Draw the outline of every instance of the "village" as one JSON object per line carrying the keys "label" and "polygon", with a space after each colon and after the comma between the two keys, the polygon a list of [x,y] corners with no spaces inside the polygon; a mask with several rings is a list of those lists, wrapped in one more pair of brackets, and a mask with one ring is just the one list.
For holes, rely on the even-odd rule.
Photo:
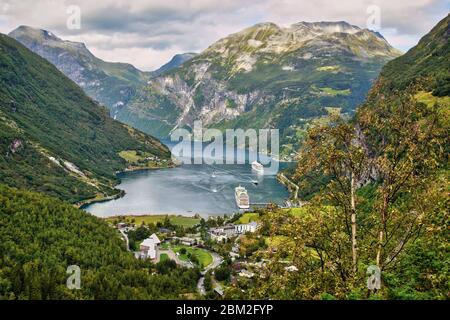
{"label": "village", "polygon": [[244,215],[238,214],[230,218],[226,217],[216,217],[206,220],[197,216],[192,218],[186,217],[162,216],[157,219],[153,216],[141,217],[124,216],[109,218],[108,222],[119,231],[126,244],[128,250],[133,253],[136,259],[142,259],[154,264],[175,263],[180,267],[189,268],[197,268],[201,276],[197,286],[197,295],[207,298],[219,298],[224,297],[224,291],[227,287],[235,285],[239,282],[250,282],[255,276],[256,270],[262,266],[264,262],[256,263],[248,259],[252,253],[265,245],[264,241],[257,238],[256,234],[261,225],[257,220],[258,215],[254,213],[245,213]]}

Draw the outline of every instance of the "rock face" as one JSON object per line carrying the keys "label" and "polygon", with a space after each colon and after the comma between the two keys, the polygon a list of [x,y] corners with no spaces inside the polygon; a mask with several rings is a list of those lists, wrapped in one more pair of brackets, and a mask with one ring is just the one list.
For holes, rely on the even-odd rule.
{"label": "rock face", "polygon": [[[298,139],[298,130],[304,127],[310,119],[327,115],[326,107],[339,107],[343,113],[351,113],[364,99],[372,83],[385,63],[400,55],[380,34],[342,22],[324,22],[312,23],[300,22],[284,29],[272,23],[259,24],[217,41],[202,53],[192,58],[179,67],[150,80],[147,86],[138,92],[135,98],[118,113],[118,119],[147,132],[162,137],[175,128],[192,126],[194,120],[202,120],[205,126],[221,128],[280,128],[284,144],[295,143]],[[155,125],[148,126],[149,121]]]}
{"label": "rock face", "polygon": [[313,23],[301,22],[285,28],[269,23],[258,24],[217,41],[202,53],[177,55],[167,64],[153,73],[143,73],[130,65],[104,62],[91,54],[83,44],[61,40],[48,31],[20,27],[14,31],[10,35],[38,54],[50,61],[85,90],[88,95],[109,107],[114,118],[150,134],[163,138],[167,137],[175,128],[192,126],[195,120],[202,120],[204,125],[221,129],[230,128],[279,128],[283,145],[295,150],[307,127],[317,119],[326,118],[330,111],[351,114],[359,104],[363,102],[372,83],[377,77],[383,65],[400,54],[378,33],[342,22],[321,22]]}
{"label": "rock face", "polygon": [[106,62],[95,57],[86,47],[83,43],[80,43],[62,40],[49,31],[31,28],[26,26],[21,26],[10,33],[9,36],[20,42],[32,51],[38,54],[56,66],[62,72],[81,87],[89,96],[108,107],[112,112],[124,106],[135,92],[138,87],[145,85],[150,75],[140,71],[131,65],[122,63],[112,63]]}

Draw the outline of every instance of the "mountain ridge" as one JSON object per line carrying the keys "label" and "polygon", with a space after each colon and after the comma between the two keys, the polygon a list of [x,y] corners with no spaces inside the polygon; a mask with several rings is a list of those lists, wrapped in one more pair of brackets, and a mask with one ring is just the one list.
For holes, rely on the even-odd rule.
{"label": "mountain ridge", "polygon": [[196,53],[189,52],[187,53],[177,54],[173,56],[171,60],[156,70],[151,72],[153,78],[159,76],[180,66],[186,62],[193,58],[198,54]]}
{"label": "mountain ridge", "polygon": [[124,106],[139,87],[145,84],[151,74],[141,71],[132,65],[127,63],[107,62],[98,58],[90,52],[84,43],[65,40],[58,37],[49,31],[25,26],[20,26],[9,33],[9,36],[20,42],[32,51],[54,64],[57,68],[80,86],[89,96],[103,104],[114,112],[115,109]]}
{"label": "mountain ridge", "polygon": [[198,55],[179,67],[149,81],[148,85],[140,90],[127,106],[119,111],[117,119],[159,137],[166,136],[177,127],[192,127],[193,120],[202,120],[205,126],[220,128],[280,128],[284,144],[296,149],[300,134],[308,123],[298,120],[326,116],[328,107],[339,107],[343,113],[351,113],[362,102],[381,69],[386,62],[402,54],[377,33],[342,22],[330,22],[312,23],[300,22],[284,29],[273,23],[261,23],[220,39]]}
{"label": "mountain ridge", "polygon": [[10,37],[0,34],[0,120],[0,182],[14,187],[25,188],[46,193],[74,203],[99,196],[110,196],[119,193],[114,188],[118,181],[115,174],[128,168],[131,164],[121,152],[134,151],[158,157],[162,160],[170,161],[170,151],[157,140],[110,118],[107,109],[87,97],[83,91],[52,64]]}

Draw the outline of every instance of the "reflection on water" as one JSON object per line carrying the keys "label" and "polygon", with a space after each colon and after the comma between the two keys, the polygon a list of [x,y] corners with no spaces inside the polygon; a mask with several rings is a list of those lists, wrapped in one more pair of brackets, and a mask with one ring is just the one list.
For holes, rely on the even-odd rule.
{"label": "reflection on water", "polygon": [[239,184],[248,189],[251,203],[276,203],[281,204],[289,196],[286,188],[278,183],[275,175],[259,175],[253,172],[250,165],[204,165],[185,165],[172,169],[133,172],[120,174],[121,184],[117,187],[127,192],[123,198],[102,203],[93,204],[85,208],[88,212],[101,217],[123,214],[177,214],[192,215],[198,213],[204,215],[216,215],[231,214],[238,211],[234,197],[234,190]]}

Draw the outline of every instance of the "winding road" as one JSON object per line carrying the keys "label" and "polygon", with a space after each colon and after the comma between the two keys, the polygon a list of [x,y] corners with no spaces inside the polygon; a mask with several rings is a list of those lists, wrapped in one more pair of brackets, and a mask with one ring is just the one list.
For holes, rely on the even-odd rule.
{"label": "winding road", "polygon": [[214,252],[208,251],[211,255],[213,259],[212,263],[201,272],[201,276],[199,280],[197,285],[197,289],[200,295],[204,296],[206,293],[206,291],[204,287],[204,282],[205,278],[204,277],[207,272],[211,270],[215,269],[223,263],[223,258]]}

